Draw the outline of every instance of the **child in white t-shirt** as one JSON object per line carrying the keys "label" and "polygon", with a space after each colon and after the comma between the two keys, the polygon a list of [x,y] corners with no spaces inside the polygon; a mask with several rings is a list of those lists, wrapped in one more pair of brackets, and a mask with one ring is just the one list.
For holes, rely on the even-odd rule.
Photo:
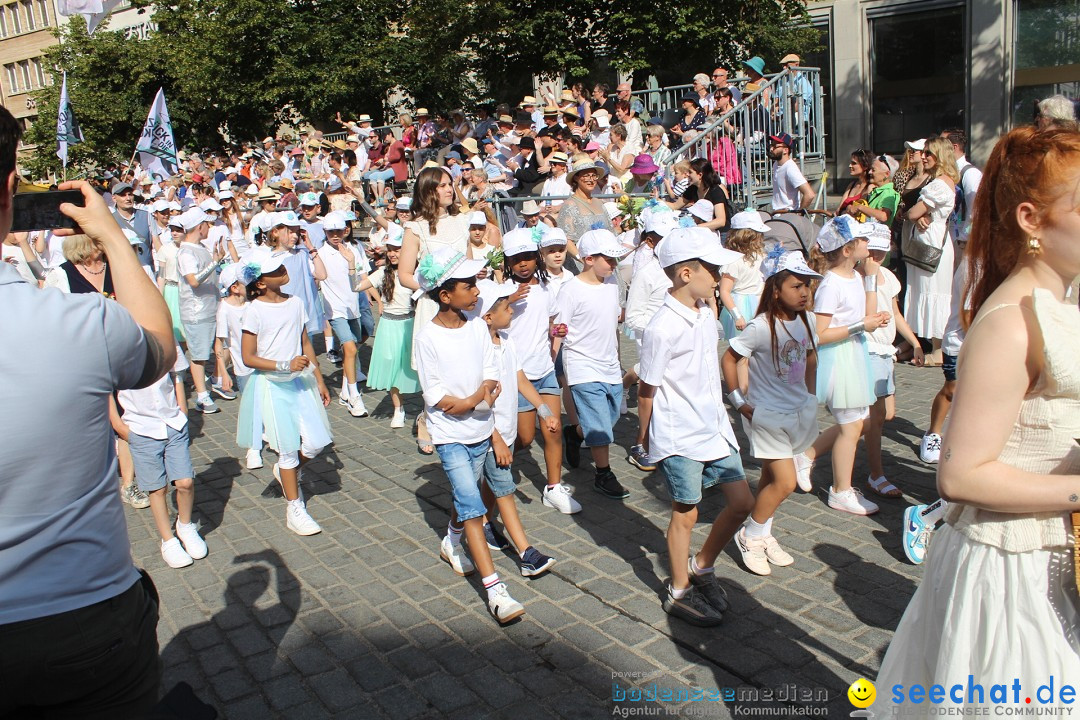
{"label": "child in white t-shirt", "polygon": [[807,450],[818,437],[816,383],[816,320],[806,309],[810,299],[810,282],[822,277],[806,265],[801,253],[790,252],[766,259],[764,270],[767,274],[761,300],[762,311],[747,324],[738,337],[732,339],[722,361],[723,372],[729,387],[736,387],[738,362],[748,362],[749,382],[746,398],[740,391],[730,393],[733,407],[743,416],[743,426],[750,443],[750,453],[763,464],[752,516],[735,537],[746,568],[759,575],[771,574],[770,565],[787,566],[795,561],[778,543],[772,533],[772,521],[778,507],[796,488],[795,456]]}
{"label": "child in white t-shirt", "polygon": [[288,253],[276,252],[266,256],[259,265],[250,264],[243,267],[242,278],[251,301],[242,319],[242,362],[254,371],[243,392],[237,428],[237,441],[241,448],[261,448],[263,436],[280,457],[273,470],[287,501],[287,527],[298,535],[314,535],[322,530],[308,513],[300,488],[300,473],[303,466],[333,441],[325,410],[330,398],[305,326],[308,319],[303,305],[298,298],[282,294],[281,290],[290,280],[285,265]]}
{"label": "child in white t-shirt", "polygon": [[366,259],[357,254],[344,242],[346,227],[344,217],[335,211],[323,218],[322,224],[327,240],[318,252],[327,276],[321,282],[322,295],[325,302],[329,323],[343,353],[342,391],[340,401],[353,417],[364,417],[368,415],[358,381],[358,346],[367,340],[361,326],[359,297],[357,291],[365,280],[368,267]]}
{"label": "child in white t-shirt", "polygon": [[831,508],[859,515],[869,515],[878,511],[878,506],[864,497],[860,490],[851,486],[856,449],[864,421],[869,415],[869,407],[874,401],[865,333],[878,328],[888,320],[888,313],[876,311],[876,289],[869,286],[879,267],[868,255],[866,231],[862,225],[846,214],[825,223],[811,254],[811,265],[825,276],[816,290],[813,307],[819,339],[816,389],[819,402],[826,403],[837,424],[821,434],[812,447],[796,459],[798,485],[808,493],[812,487],[810,477],[813,461],[825,452],[832,451],[833,485],[830,489],[828,503]]}
{"label": "child in white t-shirt", "polygon": [[580,464],[580,442],[583,437],[592,454],[596,469],[594,489],[608,497],[621,500],[630,494],[618,481],[609,465],[609,447],[614,440],[613,429],[620,416],[623,374],[620,367],[617,342],[617,329],[621,311],[617,284],[614,274],[619,259],[628,253],[610,230],[598,229],[585,232],[576,244],[585,269],[560,289],[557,301],[558,312],[554,320],[557,325],[566,325],[566,336],[561,339],[564,366],[579,422],[563,427],[564,445],[569,466],[576,467]]}
{"label": "child in white t-shirt", "polygon": [[209,359],[215,337],[217,305],[219,301],[219,292],[217,279],[218,267],[225,254],[219,250],[209,251],[202,244],[209,231],[210,219],[201,209],[194,207],[177,218],[186,233],[177,253],[178,272],[180,276],[179,293],[180,315],[184,330],[191,367],[191,377],[197,394],[195,404],[196,409],[208,415],[220,411],[211,398],[207,385],[205,365]]}
{"label": "child in white t-shirt", "polygon": [[497,248],[486,241],[489,234],[488,219],[485,213],[480,211],[472,211],[469,216],[469,238],[468,257],[487,261],[489,253],[493,253]]}
{"label": "child in white t-shirt", "polygon": [[567,249],[567,237],[565,231],[548,226],[542,228],[543,232],[540,243],[540,252],[547,275],[547,289],[557,297],[559,291],[564,284],[574,277],[573,273],[565,269],[565,265]]}
{"label": "child in white t-shirt", "polygon": [[[716,317],[709,303],[720,277],[720,268],[738,255],[722,248],[715,233],[702,227],[673,229],[658,247],[658,259],[673,285],[643,334],[640,369],[639,410],[641,422],[648,428],[643,442],[651,460],[658,465],[671,500],[671,516],[667,534],[671,579],[663,604],[664,611],[697,626],[716,626],[729,606],[714,571],[714,563],[753,507],[753,496],[747,484],[735,436],[724,407],[717,352],[718,336]],[[716,517],[699,552],[691,556],[691,539],[704,489],[720,483],[726,501],[724,510]]]}
{"label": "child in white t-shirt", "polygon": [[[427,424],[442,465],[450,481],[454,504],[446,537],[441,541],[440,556],[457,575],[467,576],[479,568],[487,595],[489,610],[501,625],[525,614],[522,605],[512,598],[496,573],[485,536],[483,518],[487,512],[480,490],[480,481],[495,427],[492,407],[500,394],[498,365],[488,329],[481,319],[467,320],[464,312],[475,309],[478,295],[476,276],[485,264],[483,260],[470,259],[448,247],[441,247],[426,255],[419,264],[415,275],[418,285],[440,307],[436,316],[419,331],[414,343],[415,361],[424,396]],[[471,560],[461,552],[462,533],[467,537]]]}
{"label": "child in white t-shirt", "polygon": [[[242,394],[253,370],[244,364],[242,354],[242,318],[248,306],[247,291],[241,278],[243,265],[235,263],[225,267],[220,274],[220,280],[225,296],[217,308],[215,352],[217,360],[217,375],[223,389],[230,392],[234,389],[233,380],[229,373],[227,365],[231,362],[235,380],[235,390]],[[262,468],[261,441],[259,446],[248,449],[246,456],[246,468],[251,469]]]}

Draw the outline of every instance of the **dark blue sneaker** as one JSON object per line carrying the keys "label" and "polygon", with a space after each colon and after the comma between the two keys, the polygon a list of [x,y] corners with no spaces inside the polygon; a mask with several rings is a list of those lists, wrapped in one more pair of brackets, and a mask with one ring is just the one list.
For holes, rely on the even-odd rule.
{"label": "dark blue sneaker", "polygon": [[484,523],[484,533],[489,549],[501,551],[508,549],[510,544],[506,537],[496,528],[490,523]]}
{"label": "dark blue sneaker", "polygon": [[555,559],[540,553],[535,547],[531,546],[524,553],[521,562],[520,571],[523,576],[530,577],[535,577],[547,571],[555,563]]}

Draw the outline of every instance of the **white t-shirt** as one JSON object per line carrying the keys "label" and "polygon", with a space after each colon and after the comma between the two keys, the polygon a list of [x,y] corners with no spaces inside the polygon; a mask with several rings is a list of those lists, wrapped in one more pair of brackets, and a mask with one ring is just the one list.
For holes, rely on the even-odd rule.
{"label": "white t-shirt", "polygon": [[[552,176],[545,180],[541,192],[541,196],[568,196],[573,194],[573,190],[571,189],[567,180],[567,174],[558,177]],[[564,201],[563,199],[543,200],[544,206],[553,207],[559,207]]]}
{"label": "white t-shirt", "polygon": [[243,317],[250,303],[246,302],[240,305],[233,305],[223,300],[219,305],[217,315],[216,337],[224,339],[230,351],[234,372],[238,377],[248,375],[253,371],[243,363],[242,350],[242,323]]}
{"label": "white t-shirt", "polygon": [[219,219],[210,229],[206,238],[201,241],[202,245],[211,252],[217,247],[221,247],[227,253],[230,234],[229,230]]}
{"label": "white t-shirt", "polygon": [[168,282],[174,283],[178,283],[180,280],[178,268],[178,256],[179,246],[173,242],[171,236],[164,236],[160,246],[154,253],[159,275]]}
{"label": "white t-shirt", "polygon": [[514,342],[526,376],[529,380],[539,380],[554,371],[554,365],[551,355],[550,321],[558,312],[557,295],[542,283],[530,285],[528,295],[512,304],[514,316],[507,333]]}
{"label": "white t-shirt", "polygon": [[831,315],[830,327],[845,327],[863,320],[866,315],[866,298],[862,276],[855,272],[851,278],[845,278],[830,270],[826,273],[815,294],[813,313]]}
{"label": "white t-shirt", "polygon": [[320,219],[310,223],[302,218],[300,228],[306,231],[314,249],[321,249],[325,242],[326,234]]}
{"label": "white t-shirt", "polygon": [[730,341],[730,348],[740,356],[749,358],[749,371],[748,402],[755,407],[759,406],[781,412],[793,412],[802,408],[810,395],[806,383],[807,354],[814,349],[817,340],[816,319],[812,313],[807,313],[810,331],[799,317],[789,321],[776,319],[776,351],[774,356],[772,337],[767,318],[763,313],[750,321],[741,333]]}
{"label": "white t-shirt", "polygon": [[179,303],[181,318],[183,322],[196,322],[215,320],[218,301],[218,274],[216,270],[207,277],[198,287],[192,288],[186,279],[187,275],[198,275],[214,262],[209,250],[197,243],[182,242],[179,247],[177,257],[179,280]]}
{"label": "white t-shirt", "polygon": [[886,268],[882,267],[880,271],[880,279],[876,290],[877,300],[877,312],[886,311],[890,313],[888,322],[877,329],[867,334],[867,346],[870,353],[894,358],[896,350],[893,344],[896,336],[896,325],[892,310],[893,299],[897,297],[901,290],[901,284],[894,274]]}
{"label": "white t-shirt", "polygon": [[800,197],[798,189],[807,182],[798,165],[794,160],[789,159],[787,162],[774,168],[774,183],[771,207],[773,211],[780,210],[793,210],[798,208],[800,204]]}
{"label": "white t-shirt", "polygon": [[[481,319],[468,320],[461,328],[445,328],[432,321],[421,329],[414,342],[414,354],[416,367],[423,393],[431,440],[435,445],[451,443],[471,444],[489,439],[495,426],[492,409],[481,406],[463,415],[450,415],[437,408],[436,404],[446,396],[465,398],[475,393],[485,380],[499,380],[499,370],[486,322]],[[517,385],[502,391],[513,393]]]}
{"label": "white t-shirt", "polygon": [[764,287],[764,281],[760,267],[762,257],[754,256],[749,259],[745,257],[728,264],[723,269],[723,274],[730,277],[735,281],[732,292],[745,295],[760,295]]}
{"label": "white t-shirt", "polygon": [[282,303],[272,303],[257,299],[247,304],[241,323],[242,332],[255,334],[257,341],[256,356],[273,362],[288,361],[303,354],[301,338],[307,322],[307,316],[302,301],[297,296],[290,296]]}
{"label": "white t-shirt", "polygon": [[668,294],[663,303],[645,329],[640,356],[640,377],[642,382],[657,387],[649,427],[649,458],[658,460],[675,455],[702,462],[728,457],[738,444],[724,406],[717,348],[719,337],[716,320],[710,308],[702,302],[697,309],[688,308]]}
{"label": "white t-shirt", "polygon": [[636,337],[641,337],[652,318],[663,304],[668,289],[672,288],[672,283],[657,260],[643,266],[634,276],[630,285],[626,303],[625,326],[634,332]]}
{"label": "white t-shirt", "polygon": [[[319,251],[328,276],[321,282],[322,295],[328,310],[327,319],[359,319],[359,301],[357,292],[353,288],[349,273],[353,268],[351,263],[337,250],[328,242]],[[356,249],[353,257],[362,257],[362,251]],[[367,269],[362,262],[362,268]]]}
{"label": "white t-shirt", "polygon": [[[955,357],[959,355],[966,334],[961,321],[961,313],[963,305],[963,290],[968,280],[969,270],[967,262],[960,262],[954,274],[952,285],[952,292],[950,304],[950,314],[944,330],[941,348],[944,353]],[[967,299],[967,308],[970,309],[970,294]]]}
{"label": "white t-shirt", "polygon": [[554,275],[548,268],[548,277],[547,288],[550,293],[557,297],[563,285],[564,285],[576,276],[564,267],[560,275]]}
{"label": "white t-shirt", "polygon": [[145,437],[160,440],[167,440],[169,427],[178,432],[188,424],[187,415],[182,412],[177,400],[173,373],[166,374],[155,383],[145,388],[120,391],[117,396],[118,401],[124,412],[123,421],[133,433]]}
{"label": "white t-shirt", "polygon": [[382,297],[383,307],[383,313],[393,315],[408,315],[413,309],[411,290],[401,285],[396,271],[392,271],[394,286],[393,297],[389,300],[382,294],[382,285],[385,278],[385,265],[369,275],[369,280]]}
{"label": "white t-shirt", "polygon": [[617,349],[617,329],[620,310],[616,277],[612,275],[601,285],[591,285],[576,277],[564,285],[557,297],[558,311],[554,322],[568,325],[567,335],[563,340],[563,358],[567,381],[571,385],[593,382],[620,383],[622,378]]}
{"label": "white t-shirt", "polygon": [[505,443],[512,449],[518,433],[518,409],[517,374],[522,368],[520,359],[516,352],[513,339],[500,335],[501,344],[494,346],[495,357],[499,368],[499,379],[502,389],[493,409],[496,428]]}

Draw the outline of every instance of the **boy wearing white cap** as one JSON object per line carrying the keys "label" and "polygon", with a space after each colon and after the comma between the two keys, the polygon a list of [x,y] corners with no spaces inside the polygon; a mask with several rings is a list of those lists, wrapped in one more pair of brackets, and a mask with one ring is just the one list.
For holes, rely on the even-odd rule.
{"label": "boy wearing white cap", "polygon": [[[420,289],[439,305],[438,313],[417,335],[414,345],[415,364],[422,388],[428,427],[442,465],[450,481],[454,503],[447,534],[441,542],[440,556],[457,575],[466,576],[479,569],[487,592],[489,609],[500,623],[506,623],[525,613],[523,607],[511,597],[495,570],[485,536],[483,518],[487,511],[480,492],[480,479],[495,427],[492,408],[500,393],[498,364],[487,327],[481,319],[467,320],[465,312],[475,310],[478,295],[476,275],[485,264],[480,260],[472,260],[448,247],[441,247],[425,256],[417,267],[415,277]],[[463,532],[467,538],[472,561],[460,551]]]}
{"label": "boy wearing white cap", "polygon": [[[674,228],[658,247],[657,256],[673,286],[645,330],[641,350],[639,402],[640,422],[647,427],[644,445],[651,459],[658,464],[672,500],[672,511],[667,538],[672,577],[663,606],[665,611],[696,626],[715,626],[729,605],[712,569],[716,559],[749,514],[754,500],[745,479],[736,439],[725,410],[717,353],[718,333],[715,313],[707,303],[718,285],[721,267],[738,258],[738,254],[724,249],[713,231],[697,228]],[[726,502],[696,557],[690,557],[691,538],[703,489],[721,482]]]}
{"label": "boy wearing white cap", "polygon": [[474,211],[469,214],[469,243],[468,254],[469,258],[487,261],[488,254],[495,251],[496,247],[487,243],[489,221],[486,214],[481,211]]}
{"label": "boy wearing white cap", "polygon": [[326,270],[326,277],[321,282],[321,289],[326,308],[329,323],[342,351],[343,357],[343,387],[340,399],[353,417],[364,417],[368,415],[358,383],[358,345],[363,343],[367,336],[361,328],[359,296],[356,289],[366,278],[368,267],[366,259],[354,252],[344,240],[346,229],[344,217],[333,211],[321,221],[326,234],[326,242],[319,253]]}
{"label": "boy wearing white cap", "polygon": [[608,497],[621,500],[630,494],[618,481],[609,466],[609,446],[614,440],[613,429],[620,416],[623,374],[619,363],[617,329],[620,313],[618,287],[614,274],[619,259],[629,252],[609,230],[599,229],[585,232],[576,244],[585,269],[561,288],[557,300],[558,311],[554,323],[567,325],[566,336],[555,340],[555,353],[562,344],[564,369],[580,423],[564,427],[564,445],[568,462],[573,468],[580,464],[580,443],[583,438],[590,450],[596,467],[593,489]]}
{"label": "boy wearing white cap", "polygon": [[202,209],[195,206],[178,217],[185,234],[177,254],[177,266],[181,278],[179,296],[180,316],[187,342],[193,383],[196,391],[195,408],[209,415],[220,411],[212,400],[207,387],[205,365],[210,356],[215,336],[217,307],[219,298],[218,281],[218,267],[225,254],[219,247],[210,252],[202,243],[208,235],[211,219]]}

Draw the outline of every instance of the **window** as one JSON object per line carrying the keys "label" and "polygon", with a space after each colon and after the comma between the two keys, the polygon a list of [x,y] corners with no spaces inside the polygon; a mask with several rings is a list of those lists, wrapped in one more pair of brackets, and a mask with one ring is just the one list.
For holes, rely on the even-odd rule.
{"label": "window", "polygon": [[18,62],[20,87],[25,91],[32,89],[32,77],[30,69],[30,61],[28,60]]}
{"label": "window", "polygon": [[8,12],[5,6],[0,5],[0,38],[4,38],[8,36],[7,19]]}
{"label": "window", "polygon": [[48,10],[48,0],[38,0],[36,1],[39,24],[42,27],[48,27],[50,24]]}
{"label": "window", "polygon": [[7,10],[11,21],[11,28],[12,34],[18,34],[22,32],[21,12],[19,3],[13,3],[7,6]]}
{"label": "window", "polygon": [[1080,0],[1017,0],[1015,27],[1015,68],[1011,110],[1012,123],[1017,124],[1031,122],[1035,102],[1055,94],[1061,94],[1076,100],[1080,95]]}
{"label": "window", "polygon": [[42,88],[45,86],[46,82],[44,70],[41,62],[41,58],[36,58],[31,61],[34,73],[35,87],[38,88]]}
{"label": "window", "polygon": [[873,115],[871,146],[878,152],[902,153],[904,141],[928,136],[948,127],[967,128],[966,105],[968,87],[967,38],[964,6],[958,6],[871,18],[871,104]]}
{"label": "window", "polygon": [[20,92],[18,80],[18,75],[16,69],[16,65],[13,63],[5,65],[5,70],[7,82],[9,90],[9,94],[15,94]]}
{"label": "window", "polygon": [[32,0],[21,0],[26,30],[30,31],[34,30],[37,26]]}

